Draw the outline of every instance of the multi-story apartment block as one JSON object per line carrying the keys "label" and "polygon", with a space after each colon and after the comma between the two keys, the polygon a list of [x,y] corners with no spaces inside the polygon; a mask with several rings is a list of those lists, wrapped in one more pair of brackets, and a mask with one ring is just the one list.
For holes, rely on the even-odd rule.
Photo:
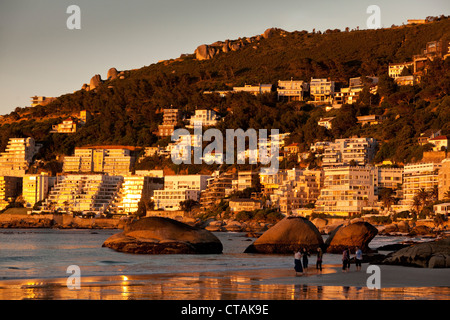
{"label": "multi-story apartment block", "polygon": [[431,41],[427,43],[425,48],[422,53],[423,54],[414,55],[413,58],[414,74],[424,69],[427,60],[434,60],[435,58],[439,58],[444,59],[449,56],[450,50],[450,41],[446,40],[439,40],[435,41]]}
{"label": "multi-story apartment block", "polygon": [[169,175],[164,177],[164,190],[154,190],[154,197],[155,209],[172,210],[181,210],[180,202],[190,199],[196,201],[200,201],[200,197],[201,191],[206,189],[208,180],[212,177],[208,175]]}
{"label": "multi-story apartment block", "polygon": [[344,167],[324,168],[324,174],[325,178],[323,187],[319,197],[315,204],[315,211],[321,213],[349,216],[361,213],[364,207],[372,206],[376,200],[374,189],[373,176],[373,169],[369,167],[344,166]]}
{"label": "multi-story apartment block", "polygon": [[34,155],[36,151],[35,143],[34,139],[30,137],[31,138],[10,138],[7,144],[5,152],[0,153],[0,175],[13,176],[24,176],[32,161]]}
{"label": "multi-story apartment block", "polygon": [[52,133],[76,133],[79,128],[79,125],[76,119],[68,118],[61,123],[52,126]]}
{"label": "multi-story apartment block", "polygon": [[259,183],[259,172],[257,171],[246,171],[240,170],[237,175],[237,178],[232,180],[232,186],[231,190],[227,190],[226,193],[229,194],[236,191],[242,191],[248,188],[255,188]]}
{"label": "multi-story apartment block", "polygon": [[304,97],[304,93],[308,91],[309,87],[307,82],[299,80],[294,80],[278,80],[278,86],[277,90],[278,100],[297,101],[303,101]]}
{"label": "multi-story apartment block", "polygon": [[357,118],[357,122],[361,124],[363,126],[367,124],[370,125],[374,125],[381,124],[385,119],[385,117],[381,115],[367,115],[365,116],[358,116]]}
{"label": "multi-story apartment block", "polygon": [[283,214],[289,214],[296,209],[300,208],[307,204],[315,202],[319,196],[324,183],[324,174],[323,170],[301,170],[296,168],[289,170],[284,170],[278,173],[280,177],[278,187],[274,189],[272,194],[270,196],[271,204],[276,207],[278,207]]}
{"label": "multi-story apartment block", "polygon": [[388,188],[393,190],[397,190],[402,187],[403,181],[403,168],[392,168],[374,167],[373,170],[374,185],[374,189],[375,195],[379,195],[379,191],[383,188]]}
{"label": "multi-story apartment block", "polygon": [[404,166],[403,181],[403,198],[401,204],[408,207],[412,207],[414,200],[414,196],[422,189],[429,191],[433,190],[433,188],[438,187],[439,171],[442,167],[442,163],[418,163],[414,164],[408,164]]}
{"label": "multi-story apartment block", "polygon": [[8,176],[0,176],[0,210],[2,210],[19,195],[22,188],[22,180],[20,177]]}
{"label": "multi-story apartment block", "polygon": [[74,156],[66,156],[64,159],[64,164],[63,168],[64,172],[78,173],[83,172],[87,173],[91,172],[102,173],[108,173],[112,175],[128,175],[134,163],[136,157],[131,154],[137,150],[135,147],[121,146],[94,146],[92,147],[81,147],[75,148]]}
{"label": "multi-story apartment block", "polygon": [[352,160],[358,165],[364,165],[369,163],[374,158],[377,143],[375,139],[371,138],[348,138],[346,139],[336,139],[334,143],[332,143],[324,148],[323,159],[322,159],[324,167],[331,166],[337,166],[350,164]]}
{"label": "multi-story apartment block", "polygon": [[320,118],[317,124],[320,126],[322,126],[329,130],[333,129],[332,128],[332,121],[336,118],[334,117],[323,117],[325,118]]}
{"label": "multi-story apartment block", "polygon": [[433,146],[433,151],[437,151],[448,150],[449,142],[449,137],[444,135],[442,135],[429,139],[428,143],[431,143]]}
{"label": "multi-story apartment block", "polygon": [[236,198],[234,199],[230,199],[229,204],[230,211],[231,211],[235,213],[242,211],[250,211],[257,210],[262,208],[262,204],[260,200],[250,199],[240,198]]}
{"label": "multi-story apartment block", "polygon": [[415,64],[412,62],[403,62],[401,63],[393,63],[389,64],[388,71],[388,73],[389,77],[394,78],[394,79],[400,76],[404,68],[408,68],[407,69],[413,66]]}
{"label": "multi-story apartment block", "polygon": [[442,160],[440,171],[439,169],[438,178],[438,199],[441,200],[448,199],[448,195],[450,195],[446,192],[450,192],[450,158],[449,158]]}
{"label": "multi-story apartment block", "polygon": [[197,123],[198,125],[207,127],[216,125],[218,120],[216,119],[218,118],[216,112],[212,110],[200,109],[196,110],[195,109],[195,114],[191,117],[189,121],[190,123],[185,127],[190,128],[194,128],[195,124]]}
{"label": "multi-story apartment block", "polygon": [[310,94],[313,99],[313,102],[318,102],[331,103],[333,99],[335,87],[335,83],[334,81],[330,81],[326,79],[317,79],[311,78],[310,85]]}
{"label": "multi-story apartment block", "polygon": [[44,202],[42,207],[42,211],[48,211],[52,212],[56,211],[67,212],[80,212],[85,213],[89,212],[100,213],[105,213],[108,209],[117,195],[121,187],[123,180],[123,176],[112,176],[100,174],[70,174],[57,176],[57,181],[55,185],[50,191],[47,198]]}
{"label": "multi-story apartment block", "polygon": [[233,92],[246,92],[251,94],[256,95],[267,93],[270,93],[272,90],[272,84],[262,84],[255,86],[245,84],[244,87],[233,87]]}
{"label": "multi-story apartment block", "polygon": [[222,172],[224,173],[215,172],[213,176],[209,180],[208,178],[208,183],[206,189],[201,192],[201,198],[200,202],[203,208],[208,208],[220,202],[226,195],[226,190],[232,190],[232,181],[237,178],[237,174],[234,172]]}
{"label": "multi-story apartment block", "polygon": [[51,177],[46,173],[40,173],[42,174],[25,175],[23,178],[23,187],[22,192],[23,198],[25,202],[25,207],[32,208],[34,204],[45,199],[48,194],[49,188],[52,187],[55,181],[56,177]]}
{"label": "multi-story apartment block", "polygon": [[153,196],[154,190],[158,190],[164,188],[163,179],[146,176],[138,176],[131,175],[123,177],[124,179],[120,189],[108,210],[117,214],[134,214],[138,209],[141,199],[148,200]]}
{"label": "multi-story apartment block", "polygon": [[171,109],[163,109],[163,122],[162,124],[158,126],[158,136],[164,137],[166,136],[170,136],[172,135],[179,120],[181,120],[181,115],[179,109],[169,108]]}
{"label": "multi-story apartment block", "polygon": [[32,98],[31,96],[31,107],[34,107],[38,105],[44,106],[57,99],[54,97],[36,96],[33,96]]}

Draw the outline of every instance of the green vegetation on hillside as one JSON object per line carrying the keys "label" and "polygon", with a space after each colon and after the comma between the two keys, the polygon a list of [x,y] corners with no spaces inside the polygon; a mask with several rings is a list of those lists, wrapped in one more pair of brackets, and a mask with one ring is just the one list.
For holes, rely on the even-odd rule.
{"label": "green vegetation on hillside", "polygon": [[[429,63],[429,69],[419,85],[411,87],[397,87],[387,75],[388,63],[412,60],[412,56],[421,52],[427,42],[442,39],[450,39],[450,18],[444,18],[432,23],[375,30],[348,31],[329,30],[322,34],[297,31],[260,40],[257,46],[247,46],[240,50],[221,54],[210,60],[198,61],[191,55],[125,72],[125,78],[105,82],[93,91],[80,91],[62,96],[45,107],[19,108],[4,118],[13,122],[5,122],[0,128],[0,146],[3,150],[10,137],[31,136],[44,145],[37,158],[52,162],[59,155],[72,153],[74,147],[83,145],[116,144],[139,146],[150,146],[159,144],[158,137],[153,134],[162,120],[161,108],[173,106],[181,109],[187,117],[197,108],[215,108],[224,119],[217,127],[221,130],[228,128],[278,129],[282,132],[292,132],[291,141],[300,143],[301,150],[307,150],[310,144],[317,140],[329,140],[357,135],[374,137],[381,142],[375,161],[390,160],[398,162],[418,161],[428,146],[417,145],[417,137],[427,129],[442,129],[442,134],[450,134],[450,99],[447,95],[450,89],[449,58],[445,61],[436,60]],[[338,88],[348,86],[349,78],[359,76],[380,76],[378,95],[374,96],[367,92],[362,93],[359,103],[328,112],[303,102],[282,103],[277,101],[276,93],[255,97],[248,94],[235,94],[222,98],[214,94],[203,95],[204,90],[230,89],[234,86],[248,84],[271,83],[292,78],[308,81],[312,78],[329,78],[336,81]],[[49,133],[51,126],[84,109],[89,110],[95,118],[76,133],[70,135]],[[357,115],[382,114],[388,118],[382,125],[360,127],[356,122]],[[335,116],[332,131],[317,125],[317,120],[325,116]]]}

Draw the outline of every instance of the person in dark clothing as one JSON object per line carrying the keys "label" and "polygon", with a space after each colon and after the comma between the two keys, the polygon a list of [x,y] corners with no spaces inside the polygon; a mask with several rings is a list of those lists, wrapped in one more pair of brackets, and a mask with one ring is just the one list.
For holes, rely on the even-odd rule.
{"label": "person in dark clothing", "polygon": [[317,250],[317,256],[316,265],[316,269],[322,271],[322,261],[323,253],[321,248],[319,247]]}
{"label": "person in dark clothing", "polygon": [[310,255],[307,249],[305,248],[303,248],[302,257],[303,267],[305,270],[305,272],[308,267],[308,256]]}
{"label": "person in dark clothing", "polygon": [[300,250],[294,253],[294,268],[296,272],[296,276],[298,272],[303,273],[303,270],[301,260],[301,255]]}
{"label": "person in dark clothing", "polygon": [[344,272],[348,269],[347,268],[349,269],[350,265],[350,255],[349,250],[347,247],[345,250],[344,248],[342,259],[342,269]]}

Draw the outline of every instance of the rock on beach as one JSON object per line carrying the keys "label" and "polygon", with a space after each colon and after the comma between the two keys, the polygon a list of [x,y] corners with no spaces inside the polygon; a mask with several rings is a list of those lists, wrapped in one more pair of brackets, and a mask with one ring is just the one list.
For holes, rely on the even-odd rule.
{"label": "rock on beach", "polygon": [[109,238],[101,245],[118,251],[130,253],[153,254],[215,254],[222,253],[223,247],[219,239],[209,231],[192,226],[183,223],[172,219],[159,217],[148,217],[139,220],[125,227],[124,231]]}

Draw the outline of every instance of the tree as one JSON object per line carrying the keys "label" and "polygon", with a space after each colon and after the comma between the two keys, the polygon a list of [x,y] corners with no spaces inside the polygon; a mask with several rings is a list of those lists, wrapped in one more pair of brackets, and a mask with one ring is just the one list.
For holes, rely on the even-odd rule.
{"label": "tree", "polygon": [[390,209],[395,200],[394,195],[393,197],[394,192],[392,189],[388,188],[382,188],[380,192],[380,196],[382,203],[383,201],[383,206],[388,208],[388,210]]}
{"label": "tree", "polygon": [[447,190],[444,194],[444,199],[449,199],[450,201],[450,187],[449,190]]}
{"label": "tree", "polygon": [[199,204],[198,201],[196,201],[192,199],[186,199],[188,200],[181,201],[180,204],[181,209],[185,212],[188,212],[189,216],[192,209]]}

